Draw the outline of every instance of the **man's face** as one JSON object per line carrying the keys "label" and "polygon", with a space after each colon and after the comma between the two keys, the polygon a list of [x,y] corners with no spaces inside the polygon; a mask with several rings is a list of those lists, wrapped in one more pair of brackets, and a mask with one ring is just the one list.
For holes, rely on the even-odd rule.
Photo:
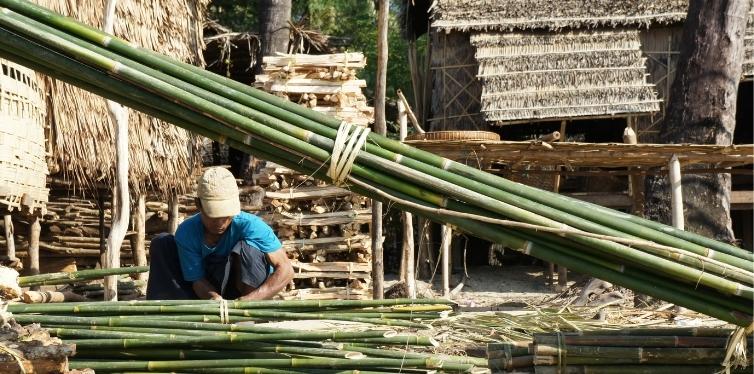
{"label": "man's face", "polygon": [[226,230],[231,222],[233,217],[221,217],[213,218],[208,216],[202,212],[202,214],[200,215],[202,223],[206,231],[212,234],[217,235],[222,235]]}

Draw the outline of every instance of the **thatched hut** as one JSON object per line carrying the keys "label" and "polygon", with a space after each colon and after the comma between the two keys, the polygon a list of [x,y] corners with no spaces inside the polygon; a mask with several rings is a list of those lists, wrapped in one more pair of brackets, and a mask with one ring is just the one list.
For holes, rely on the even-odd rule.
{"label": "thatched hut", "polygon": [[[409,37],[415,37],[428,31],[430,55],[423,105],[425,120],[430,130],[488,129],[495,125],[603,118],[614,119],[631,118],[636,120],[640,135],[651,135],[655,125],[661,120],[678,56],[680,36],[688,5],[688,0],[622,1],[574,0],[554,2],[467,0],[408,1],[406,16]],[[754,20],[751,20],[746,40],[747,49],[744,78],[754,75]]]}
{"label": "thatched hut", "polygon": [[[49,96],[48,108],[53,166],[51,173],[78,189],[87,189],[112,185],[115,171],[114,125],[110,121],[105,99],[55,80],[48,79]],[[184,130],[132,110],[129,114],[129,183],[132,191],[153,192],[164,196],[170,193],[183,193],[191,188],[193,180],[190,176],[200,167],[197,143],[193,136]],[[117,3],[114,34],[139,46],[165,54],[193,64],[202,65],[202,24],[208,0],[152,0],[148,1],[124,0]],[[93,26],[102,27],[104,7],[103,1],[82,0],[65,1],[37,0],[39,4]]]}

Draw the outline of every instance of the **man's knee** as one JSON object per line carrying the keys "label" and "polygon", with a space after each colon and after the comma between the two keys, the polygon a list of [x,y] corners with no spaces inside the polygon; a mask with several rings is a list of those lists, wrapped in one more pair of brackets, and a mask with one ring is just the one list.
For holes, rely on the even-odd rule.
{"label": "man's knee", "polygon": [[156,236],[151,240],[150,245],[150,252],[159,251],[157,252],[171,251],[171,250],[176,252],[177,248],[174,235],[167,233],[161,233]]}

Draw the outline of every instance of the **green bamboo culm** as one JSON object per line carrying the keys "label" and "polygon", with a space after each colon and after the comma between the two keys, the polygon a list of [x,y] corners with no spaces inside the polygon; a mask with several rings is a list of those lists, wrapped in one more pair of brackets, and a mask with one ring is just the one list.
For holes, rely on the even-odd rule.
{"label": "green bamboo culm", "polygon": [[30,276],[23,276],[18,278],[19,286],[23,287],[45,285],[54,285],[74,283],[94,279],[100,279],[110,275],[132,274],[148,272],[149,266],[135,266],[133,267],[126,267],[110,269],[98,269],[84,270],[72,272],[62,272],[42,274]]}

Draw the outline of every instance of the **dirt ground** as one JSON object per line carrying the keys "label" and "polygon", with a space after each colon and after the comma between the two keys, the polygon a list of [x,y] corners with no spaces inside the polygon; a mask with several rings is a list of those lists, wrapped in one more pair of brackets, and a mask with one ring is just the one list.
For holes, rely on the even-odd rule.
{"label": "dirt ground", "polygon": [[[460,291],[452,298],[461,306],[463,311],[478,311],[518,309],[533,305],[539,305],[560,295],[555,286],[547,284],[544,266],[517,265],[500,267],[484,266],[468,267],[468,277]],[[437,273],[432,284],[431,291],[435,296],[440,296],[442,292],[441,274]],[[568,278],[568,286],[584,281],[587,277],[569,271]],[[451,289],[457,286],[464,278],[463,270],[453,273],[450,282]],[[418,281],[417,288],[418,295],[431,296],[427,290],[430,284],[425,281]],[[386,277],[386,289],[396,282],[396,275]],[[556,273],[554,282],[558,282]]]}

